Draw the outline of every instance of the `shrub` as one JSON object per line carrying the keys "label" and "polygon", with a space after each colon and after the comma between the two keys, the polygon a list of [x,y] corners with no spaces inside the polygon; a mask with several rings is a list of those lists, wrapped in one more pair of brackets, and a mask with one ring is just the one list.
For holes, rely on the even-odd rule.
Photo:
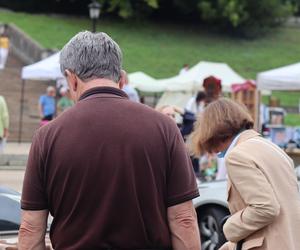
{"label": "shrub", "polygon": [[258,1],[248,0],[200,0],[198,6],[201,13],[201,17],[206,21],[224,29],[228,30],[237,34],[249,37],[254,37],[259,35],[269,29],[269,28],[282,23],[286,18],[292,14],[294,10],[294,6],[291,1],[273,0],[262,0]]}

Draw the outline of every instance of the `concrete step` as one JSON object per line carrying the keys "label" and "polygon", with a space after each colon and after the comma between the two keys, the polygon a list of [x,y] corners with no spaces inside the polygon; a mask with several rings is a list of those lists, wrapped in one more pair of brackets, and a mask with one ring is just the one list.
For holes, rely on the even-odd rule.
{"label": "concrete step", "polygon": [[0,166],[3,167],[8,167],[10,170],[12,166],[15,167],[22,167],[26,166],[28,158],[28,155],[26,154],[1,154],[0,157]]}
{"label": "concrete step", "polygon": [[[16,172],[21,171],[25,171],[26,167],[27,166],[0,166],[0,175],[4,173],[2,172],[9,171],[18,171]],[[0,180],[0,184],[1,186],[1,182]]]}

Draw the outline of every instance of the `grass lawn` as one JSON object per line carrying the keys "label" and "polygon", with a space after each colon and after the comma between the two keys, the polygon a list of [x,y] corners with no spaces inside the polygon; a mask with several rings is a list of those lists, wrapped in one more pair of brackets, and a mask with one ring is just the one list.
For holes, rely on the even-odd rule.
{"label": "grass lawn", "polygon": [[[143,71],[155,77],[169,77],[176,74],[185,62],[193,65],[202,60],[222,62],[226,62],[240,74],[246,78],[255,78],[258,72],[284,65],[294,63],[299,61],[300,49],[300,29],[296,28],[281,28],[275,30],[267,36],[256,40],[246,40],[236,39],[210,32],[200,27],[175,24],[157,23],[152,23],[144,21],[137,22],[114,19],[101,18],[98,24],[98,29],[108,33],[119,43],[123,50],[124,56],[124,65],[128,72]],[[73,35],[82,30],[90,29],[91,23],[89,19],[83,18],[74,18],[57,16],[37,15],[0,11],[0,22],[11,22],[15,24],[47,48],[61,48]]]}
{"label": "grass lawn", "polygon": [[[298,91],[291,92],[287,91],[278,92],[280,91],[274,91],[272,92],[272,96],[273,96],[280,100],[280,106],[289,107],[298,107],[298,105],[300,101],[300,91],[296,92]],[[263,96],[262,100],[264,102],[262,103],[268,104],[269,102],[269,96]]]}
{"label": "grass lawn", "polygon": [[300,115],[298,114],[288,114],[285,116],[285,120],[284,123],[289,126],[296,126],[300,127]]}
{"label": "grass lawn", "polygon": [[[98,23],[97,30],[107,32],[120,44],[124,54],[124,68],[129,72],[142,71],[156,78],[171,77],[178,73],[183,64],[187,63],[193,65],[202,60],[221,62],[226,62],[243,77],[255,79],[258,72],[297,62],[300,58],[300,29],[284,27],[276,29],[266,36],[255,40],[247,40],[231,38],[225,35],[221,35],[198,26],[182,24],[159,23],[143,21],[126,21],[118,19],[101,18]],[[0,11],[0,22],[14,23],[46,48],[61,48],[73,35],[82,30],[90,29],[91,21],[86,18],[65,17],[50,15],[35,15],[2,11]],[[273,94],[280,97],[282,105],[297,106],[300,97],[300,93],[277,92]]]}

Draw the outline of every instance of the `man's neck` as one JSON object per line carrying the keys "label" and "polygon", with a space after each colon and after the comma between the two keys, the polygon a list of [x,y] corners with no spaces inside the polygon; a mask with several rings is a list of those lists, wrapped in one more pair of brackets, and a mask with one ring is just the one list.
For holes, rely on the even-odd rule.
{"label": "man's neck", "polygon": [[120,89],[119,84],[112,81],[113,80],[103,79],[96,79],[85,82],[80,83],[80,88],[78,92],[78,98],[85,92],[89,90],[90,89],[97,87],[110,87]]}

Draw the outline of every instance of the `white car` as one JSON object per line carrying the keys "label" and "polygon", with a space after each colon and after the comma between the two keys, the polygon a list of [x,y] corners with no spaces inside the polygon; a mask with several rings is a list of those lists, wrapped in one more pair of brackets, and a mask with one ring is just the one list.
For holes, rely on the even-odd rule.
{"label": "white car", "polygon": [[[198,182],[198,188],[201,196],[193,200],[194,206],[195,206],[198,218],[198,223],[201,235],[202,250],[217,250],[226,240],[222,232],[222,221],[229,213],[227,202],[227,180],[220,180],[222,181],[201,182],[203,183]],[[295,169],[299,181],[298,183],[300,191],[300,166]]]}
{"label": "white car", "polygon": [[193,200],[194,206],[195,206],[198,218],[198,223],[201,235],[202,250],[216,250],[226,241],[224,236],[222,232],[222,221],[229,213],[227,202],[227,183],[226,179],[221,181],[217,181],[205,182],[202,183],[198,182],[200,197]]}

